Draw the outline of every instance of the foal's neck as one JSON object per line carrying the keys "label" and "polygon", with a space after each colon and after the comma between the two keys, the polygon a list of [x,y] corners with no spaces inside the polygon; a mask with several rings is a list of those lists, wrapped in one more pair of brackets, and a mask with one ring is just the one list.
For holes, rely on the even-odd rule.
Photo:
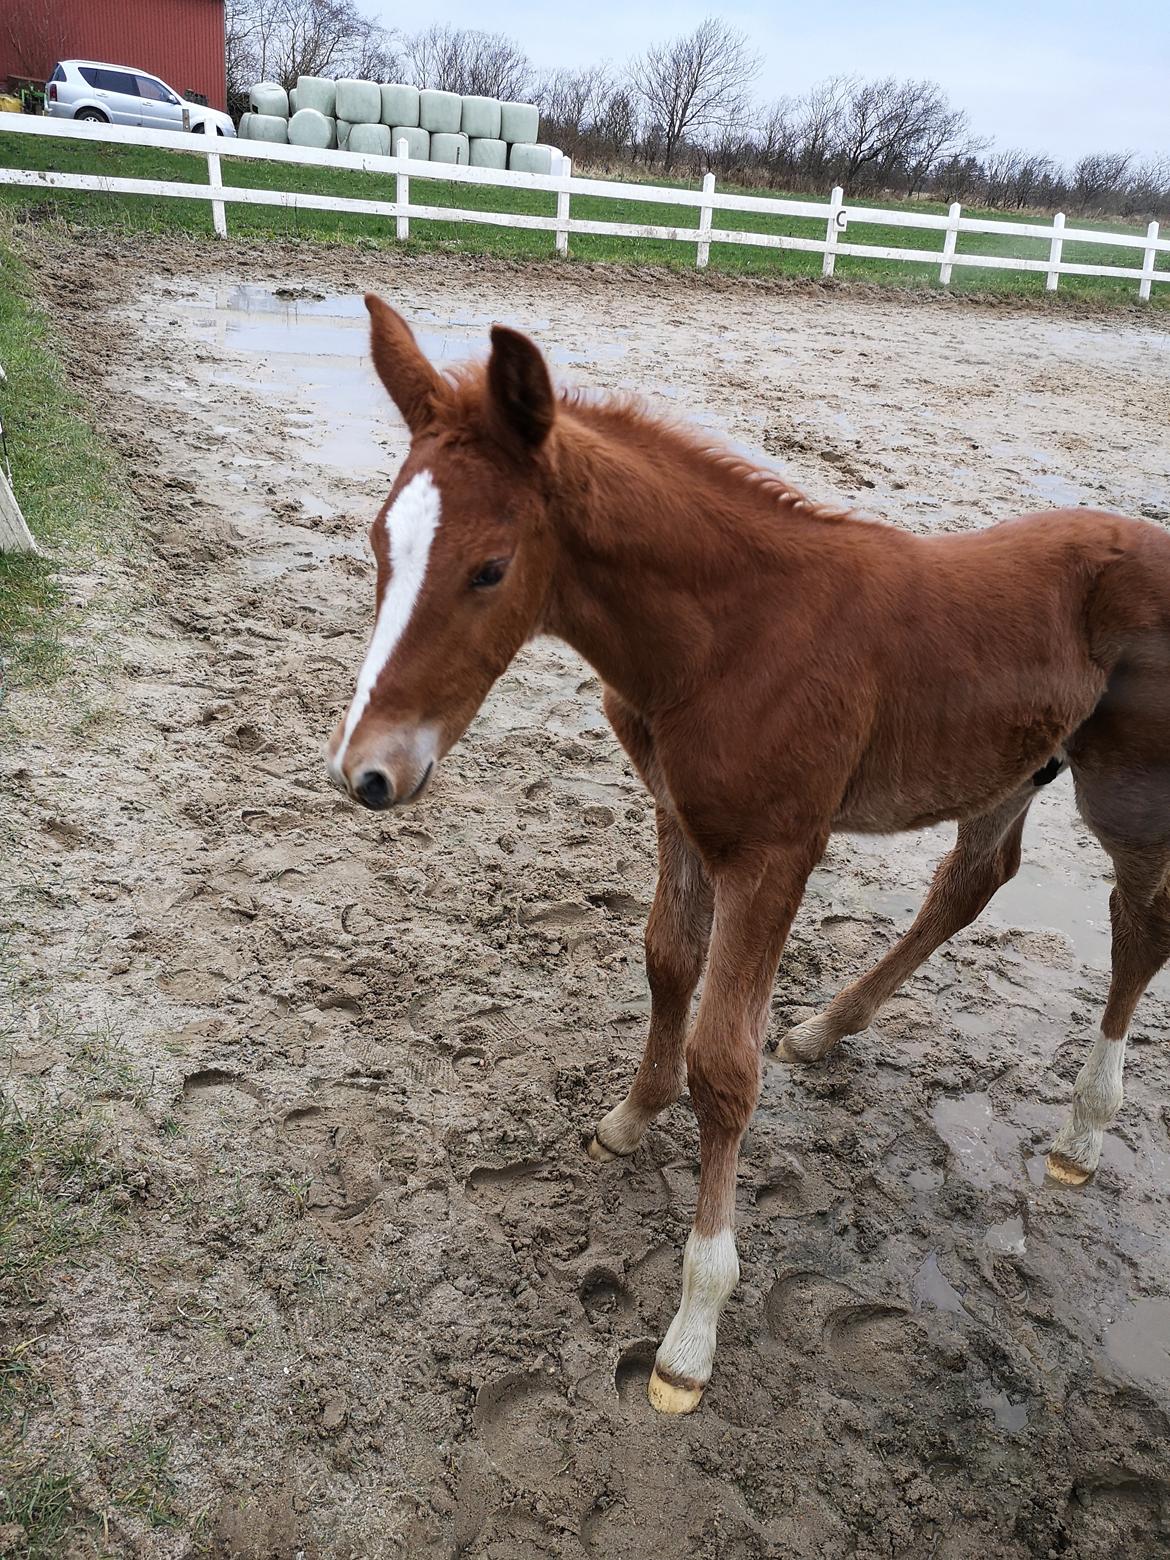
{"label": "foal's neck", "polygon": [[711,672],[730,635],[741,634],[764,599],[781,611],[784,585],[807,565],[828,517],[840,520],[840,512],[814,505],[776,476],[630,409],[587,406],[566,407],[558,423],[553,509],[554,557],[551,589],[543,629],[566,640],[634,707],[644,712],[677,704]]}

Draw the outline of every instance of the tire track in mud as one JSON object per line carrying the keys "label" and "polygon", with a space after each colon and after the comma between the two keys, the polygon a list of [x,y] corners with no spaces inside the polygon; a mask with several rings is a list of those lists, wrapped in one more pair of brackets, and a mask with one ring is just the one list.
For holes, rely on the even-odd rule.
{"label": "tire track in mud", "polygon": [[[73,900],[47,910],[31,963],[58,983],[58,1000],[108,1015],[146,1084],[118,1131],[118,1151],[145,1179],[126,1232],[104,1259],[121,1278],[98,1299],[62,1294],[56,1385],[86,1425],[112,1414],[166,1427],[178,1486],[224,1553],[686,1556],[1154,1554],[1167,1534],[1167,1380],[1132,1369],[1169,1290],[1167,987],[1143,1009],[1125,1108],[1094,1186],[1070,1196],[1033,1184],[1034,1156],[1059,1119],[1104,991],[1100,973],[1058,929],[1038,935],[1019,911],[978,924],[927,966],[873,1028],[813,1072],[767,1065],[761,1109],[746,1141],[739,1196],[743,1283],[722,1324],[717,1373],[699,1416],[680,1425],[654,1420],[643,1397],[654,1347],[671,1313],[695,1193],[696,1131],[685,1102],[667,1114],[633,1161],[600,1173],[581,1153],[580,1135],[626,1088],[647,1015],[639,935],[655,872],[651,809],[600,720],[597,682],[563,649],[533,646],[503,681],[419,812],[390,819],[359,816],[323,782],[319,752],[361,655],[372,589],[361,538],[403,450],[402,435],[363,372],[352,303],[374,272],[447,354],[491,316],[536,322],[585,384],[642,383],[746,443],[789,452],[792,474],[827,495],[836,469],[878,508],[921,525],[970,523],[970,445],[990,449],[991,494],[1026,508],[1037,410],[1012,401],[1044,349],[1099,367],[1067,402],[1064,432],[1115,425],[1114,393],[1125,388],[1132,448],[1055,449],[1052,471],[1116,499],[1157,503],[1152,414],[1170,398],[1145,328],[721,286],[704,293],[619,272],[526,270],[537,304],[520,306],[512,266],[127,245],[78,287],[75,254],[45,249],[41,273],[92,380],[118,408],[117,435],[148,516],[147,601],[126,627],[115,720],[78,745],[45,739],[28,758],[25,815],[68,861]],[[936,840],[867,847],[836,841],[802,911],[776,988],[775,1029],[804,1015],[888,945],[923,886]],[[1031,847],[1079,889],[1099,888],[1061,799],[1046,808]],[[978,363],[995,359],[999,389],[992,403],[969,394]],[[911,386],[952,395],[951,418],[920,414]],[[142,1553],[179,1554],[177,1540],[137,1533]],[[196,405],[173,392],[184,374],[208,385]],[[68,1384],[81,1371],[104,1383],[82,1401]],[[326,385],[325,429],[305,397]],[[325,333],[324,370],[303,346]],[[111,1365],[109,1337],[134,1339]]]}

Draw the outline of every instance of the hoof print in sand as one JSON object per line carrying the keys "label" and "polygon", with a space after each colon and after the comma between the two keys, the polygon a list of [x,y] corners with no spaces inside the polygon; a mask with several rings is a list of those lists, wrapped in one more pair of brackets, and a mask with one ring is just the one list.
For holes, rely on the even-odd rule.
{"label": "hoof print in sand", "polygon": [[243,1116],[251,1116],[265,1097],[261,1089],[247,1080],[227,1070],[211,1068],[198,1071],[184,1077],[179,1111],[183,1116],[211,1121],[231,1121]]}
{"label": "hoof print in sand", "polygon": [[579,1285],[579,1294],[584,1311],[589,1320],[595,1324],[606,1325],[629,1313],[632,1308],[632,1300],[623,1282],[613,1270],[603,1267],[595,1267],[586,1274]]}
{"label": "hoof print in sand", "polygon": [[487,1383],[479,1390],[473,1416],[475,1432],[496,1469],[520,1487],[541,1487],[571,1459],[572,1418],[567,1405],[548,1376],[517,1373]]}
{"label": "hoof print in sand", "polygon": [[886,1389],[919,1380],[934,1369],[923,1357],[925,1335],[906,1309],[874,1301],[819,1273],[799,1272],[778,1280],[767,1296],[765,1311],[769,1333],[783,1345],[828,1358],[854,1381],[871,1389]]}
{"label": "hoof print in sand", "polygon": [[647,1397],[647,1387],[654,1363],[658,1345],[656,1339],[644,1338],[629,1344],[621,1353],[614,1371],[614,1385],[619,1401],[624,1405],[632,1405],[644,1407],[650,1413]]}
{"label": "hoof print in sand", "polygon": [[794,1218],[827,1211],[837,1199],[836,1193],[817,1173],[808,1171],[793,1157],[773,1169],[768,1179],[760,1186],[755,1195],[754,1210],[757,1216],[767,1219],[776,1218]]}

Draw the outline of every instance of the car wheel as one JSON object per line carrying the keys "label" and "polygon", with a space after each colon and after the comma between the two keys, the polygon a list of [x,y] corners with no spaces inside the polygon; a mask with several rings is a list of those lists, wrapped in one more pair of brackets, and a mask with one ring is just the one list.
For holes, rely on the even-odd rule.
{"label": "car wheel", "polygon": [[106,115],[101,111],[95,108],[85,108],[78,111],[74,116],[76,120],[104,123],[109,123]]}

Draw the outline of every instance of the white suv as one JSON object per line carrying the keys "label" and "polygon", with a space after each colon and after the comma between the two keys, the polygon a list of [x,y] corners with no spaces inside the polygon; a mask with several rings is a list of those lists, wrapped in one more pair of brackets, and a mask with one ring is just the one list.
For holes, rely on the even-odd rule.
{"label": "white suv", "polygon": [[139,70],[97,62],[69,60],[57,64],[46,86],[46,115],[153,129],[182,130],[185,111],[189,117],[190,130],[202,133],[209,124],[222,136],[235,136],[235,128],[229,114],[183,99],[158,78]]}

